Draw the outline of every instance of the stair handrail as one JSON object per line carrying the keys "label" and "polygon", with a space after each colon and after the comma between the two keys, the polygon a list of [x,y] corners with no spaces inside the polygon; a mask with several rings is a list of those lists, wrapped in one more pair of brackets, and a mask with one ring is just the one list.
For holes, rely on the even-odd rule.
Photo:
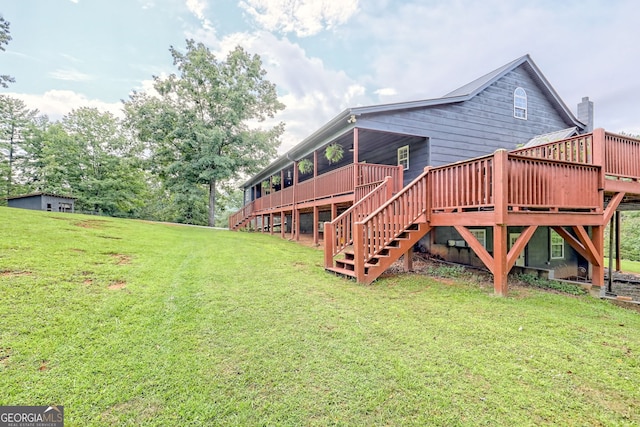
{"label": "stair handrail", "polygon": [[371,211],[376,209],[393,195],[394,181],[391,176],[387,176],[382,182],[360,200],[355,203],[348,209],[330,222],[325,222],[324,226],[325,244],[325,261],[326,267],[330,267],[333,262],[333,258],[344,250],[353,243],[352,225],[358,220],[367,216]]}
{"label": "stair handrail", "polygon": [[[430,200],[427,196],[428,188],[428,178],[433,167],[425,167],[423,172],[399,192],[361,221],[354,222],[354,231],[361,233],[360,241],[364,243],[364,248],[359,248],[354,243],[354,248],[356,263],[366,263],[412,225],[423,215],[427,222]],[[388,221],[374,221],[380,217]],[[400,205],[401,209],[395,209],[395,205]],[[359,257],[357,253],[365,250]],[[390,222],[391,218],[397,221]]]}

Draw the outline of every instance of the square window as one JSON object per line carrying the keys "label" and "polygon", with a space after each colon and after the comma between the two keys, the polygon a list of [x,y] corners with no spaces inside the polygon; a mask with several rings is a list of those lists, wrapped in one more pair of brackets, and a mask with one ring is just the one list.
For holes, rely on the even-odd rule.
{"label": "square window", "polygon": [[399,165],[403,166],[403,170],[405,170],[409,169],[409,146],[407,145],[402,147],[398,148],[397,152],[398,164]]}

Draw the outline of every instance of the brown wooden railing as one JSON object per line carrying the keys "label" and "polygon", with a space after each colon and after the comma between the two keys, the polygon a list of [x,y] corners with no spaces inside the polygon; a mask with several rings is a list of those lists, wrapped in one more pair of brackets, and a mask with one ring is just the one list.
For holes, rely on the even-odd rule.
{"label": "brown wooden railing", "polygon": [[403,174],[402,167],[385,165],[360,163],[349,165],[306,180],[295,185],[265,195],[253,201],[232,215],[229,220],[230,229],[240,223],[249,216],[258,214],[262,211],[279,208],[292,206],[296,203],[303,203],[340,195],[354,193],[354,201],[359,200],[380,184],[386,176],[391,176],[394,181],[394,191],[399,191],[402,187]]}
{"label": "brown wooden railing", "polygon": [[448,211],[494,205],[492,188],[493,176],[493,155],[431,169],[432,178],[431,201],[433,211]]}
{"label": "brown wooden railing", "polygon": [[354,223],[354,252],[357,268],[364,269],[364,263],[370,260],[422,216],[425,222],[428,204],[428,180],[430,172],[428,168],[418,177],[401,191],[361,221]]}
{"label": "brown wooden railing", "polygon": [[332,221],[325,223],[324,233],[325,237],[325,262],[326,266],[331,266],[333,258],[340,253],[347,247],[353,244],[353,224],[362,220],[391,198],[394,186],[393,177],[386,177],[376,188]]}
{"label": "brown wooden railing", "polygon": [[606,132],[605,135],[605,175],[627,178],[640,179],[640,140],[635,138],[615,134]]}
{"label": "brown wooden railing", "polygon": [[511,151],[510,153],[523,156],[565,161],[588,164],[594,164],[594,147],[593,134],[589,134],[579,135],[565,140],[552,142],[538,146]]}
{"label": "brown wooden railing", "polygon": [[598,187],[600,167],[579,163],[575,163],[508,155],[508,185],[507,202],[509,209],[515,210],[528,209],[567,210],[597,210],[601,202]]}

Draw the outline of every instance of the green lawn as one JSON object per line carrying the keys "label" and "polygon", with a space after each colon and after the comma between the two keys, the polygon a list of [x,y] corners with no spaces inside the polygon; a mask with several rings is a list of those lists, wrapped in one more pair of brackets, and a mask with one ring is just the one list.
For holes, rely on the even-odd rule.
{"label": "green lawn", "polygon": [[595,298],[569,296],[528,288],[514,289],[506,299],[493,296],[491,286],[407,274],[383,279],[368,287],[324,273],[321,252],[271,236],[66,214],[51,214],[0,207],[0,405],[65,405],[66,426],[124,426],[281,425],[302,426],[353,425],[474,425],[497,426],[546,425],[640,425],[640,314]]}
{"label": "green lawn", "polygon": [[[636,261],[625,260],[621,260],[621,270],[624,272],[632,273],[636,273],[640,274],[640,262]],[[609,263],[609,259],[605,257],[604,262],[604,267],[608,267]],[[615,270],[615,259],[614,261],[613,267]]]}

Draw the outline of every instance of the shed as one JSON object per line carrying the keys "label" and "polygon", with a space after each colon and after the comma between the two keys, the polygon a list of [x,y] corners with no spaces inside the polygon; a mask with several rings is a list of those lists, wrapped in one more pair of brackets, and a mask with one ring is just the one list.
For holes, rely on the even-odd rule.
{"label": "shed", "polygon": [[76,198],[68,196],[57,195],[49,193],[37,192],[37,193],[15,196],[7,198],[8,206],[17,208],[58,212],[74,212],[74,205]]}

